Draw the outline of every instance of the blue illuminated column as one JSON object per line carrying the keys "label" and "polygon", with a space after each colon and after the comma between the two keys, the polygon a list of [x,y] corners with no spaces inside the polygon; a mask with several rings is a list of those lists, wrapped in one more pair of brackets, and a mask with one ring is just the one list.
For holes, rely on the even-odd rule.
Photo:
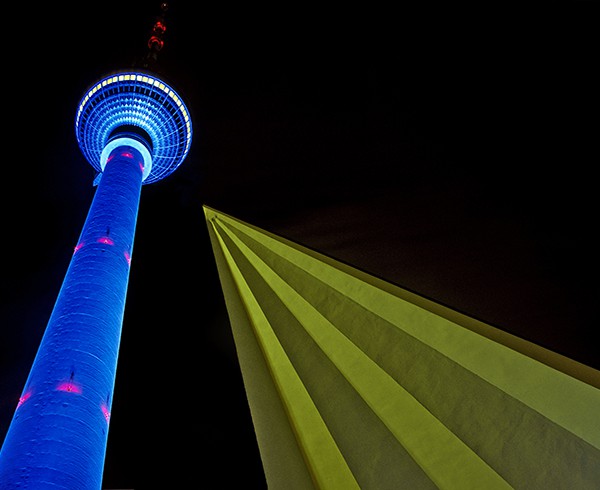
{"label": "blue illuminated column", "polygon": [[100,490],[101,486],[120,340],[139,203],[142,186],[170,175],[181,163],[187,154],[191,143],[192,130],[188,111],[178,95],[162,81],[147,73],[120,72],[105,78],[89,90],[81,100],[76,119],[76,134],[81,151],[98,172],[96,179],[97,189],[52,313],[0,453],[0,488]]}

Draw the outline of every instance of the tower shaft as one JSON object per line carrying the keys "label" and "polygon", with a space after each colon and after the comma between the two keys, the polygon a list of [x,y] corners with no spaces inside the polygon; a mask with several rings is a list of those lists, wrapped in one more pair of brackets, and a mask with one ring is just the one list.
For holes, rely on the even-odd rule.
{"label": "tower shaft", "polygon": [[59,489],[97,490],[101,488],[112,401],[136,223],[142,184],[144,157],[138,148],[127,145],[125,138],[123,145],[115,145],[108,158],[100,181],[41,343],[0,453],[0,486],[4,488]]}

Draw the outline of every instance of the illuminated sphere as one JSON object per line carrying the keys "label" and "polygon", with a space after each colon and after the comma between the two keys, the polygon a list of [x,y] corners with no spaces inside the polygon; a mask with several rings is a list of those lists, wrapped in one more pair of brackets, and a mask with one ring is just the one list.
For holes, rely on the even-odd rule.
{"label": "illuminated sphere", "polygon": [[152,74],[139,71],[120,71],[107,76],[96,83],[83,96],[78,107],[75,126],[78,144],[86,159],[98,172],[102,172],[110,143],[121,136],[141,141],[150,154],[151,162],[146,161],[143,184],[151,183],[162,179],[174,172],[185,158],[190,148],[192,139],[192,125],[188,109],[178,94],[167,84]]}

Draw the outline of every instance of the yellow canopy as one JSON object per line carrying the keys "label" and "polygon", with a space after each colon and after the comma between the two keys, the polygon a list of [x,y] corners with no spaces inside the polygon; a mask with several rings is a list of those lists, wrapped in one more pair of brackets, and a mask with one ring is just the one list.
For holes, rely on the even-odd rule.
{"label": "yellow canopy", "polygon": [[269,489],[460,489],[600,489],[600,372],[445,307],[261,229],[205,206],[204,210]]}

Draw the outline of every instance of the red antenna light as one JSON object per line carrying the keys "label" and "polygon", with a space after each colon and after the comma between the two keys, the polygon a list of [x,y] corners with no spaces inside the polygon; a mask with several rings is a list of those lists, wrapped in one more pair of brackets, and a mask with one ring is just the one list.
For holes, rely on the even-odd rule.
{"label": "red antenna light", "polygon": [[148,45],[149,49],[153,50],[160,51],[164,45],[164,41],[160,38],[156,36],[151,36],[149,40],[148,41]]}
{"label": "red antenna light", "polygon": [[147,42],[147,46],[149,50],[142,62],[142,66],[145,68],[152,68],[156,65],[157,61],[158,52],[162,50],[165,44],[163,37],[166,31],[165,14],[168,9],[168,2],[164,2],[159,6],[162,12],[160,16],[157,17],[153,25]]}

